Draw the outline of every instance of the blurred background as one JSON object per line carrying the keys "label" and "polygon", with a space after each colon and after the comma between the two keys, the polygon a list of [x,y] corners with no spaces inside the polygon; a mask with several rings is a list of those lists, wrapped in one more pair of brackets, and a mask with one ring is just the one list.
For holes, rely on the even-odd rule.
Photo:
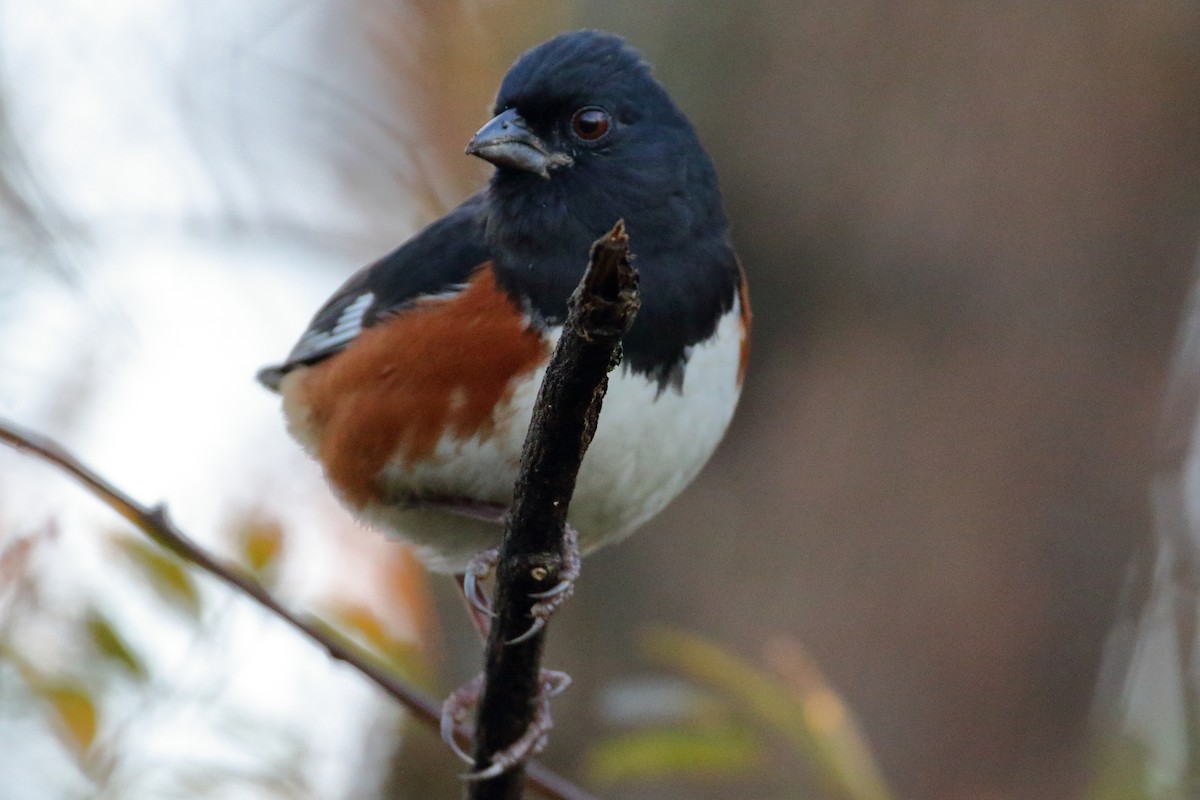
{"label": "blurred background", "polygon": [[[255,570],[285,602],[335,626],[412,680],[440,695],[477,672],[482,656],[448,579],[428,578],[402,549],[350,523],[284,430],[275,399],[251,380],[256,368],[285,354],[317,305],[347,276],[483,185],[487,166],[462,154],[506,68],[520,52],[561,30],[596,26],[627,35],[693,120],[716,163],[755,305],[754,350],[742,405],[722,449],[694,486],[635,538],[588,559],[575,597],[551,627],[547,662],[577,681],[554,705],[557,727],[543,761],[604,798],[1194,798],[1200,796],[1196,416],[1200,403],[1200,317],[1191,299],[1200,210],[1200,8],[1177,0],[987,4],[942,0],[742,3],[365,0],[0,1],[0,415],[53,436],[143,503],[165,500],[178,524],[207,546]],[[0,453],[0,798],[456,798],[458,763],[376,691],[248,602],[161,553],[59,474],[9,450]]]}

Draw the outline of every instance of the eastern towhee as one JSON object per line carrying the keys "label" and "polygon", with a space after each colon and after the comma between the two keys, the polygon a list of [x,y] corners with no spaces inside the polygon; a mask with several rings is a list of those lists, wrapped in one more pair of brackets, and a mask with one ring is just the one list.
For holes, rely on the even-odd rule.
{"label": "eastern towhee", "polygon": [[497,167],[487,186],[393,251],[352,276],[321,308],[283,364],[262,370],[259,381],[282,394],[289,431],[321,465],[336,495],[362,521],[411,543],[432,571],[462,574],[480,552],[499,544],[538,385],[566,315],[567,300],[587,264],[590,244],[624,218],[640,277],[642,307],[623,343],[623,361],[611,376],[597,431],[582,463],[568,518],[583,553],[624,537],[657,513],[695,477],[718,445],[734,413],[747,363],[750,311],[744,275],[732,248],[714,170],[691,125],[637,53],[616,35],[583,30],[558,36],[523,54],[508,71],[497,94],[493,118],[474,135],[466,151]]}

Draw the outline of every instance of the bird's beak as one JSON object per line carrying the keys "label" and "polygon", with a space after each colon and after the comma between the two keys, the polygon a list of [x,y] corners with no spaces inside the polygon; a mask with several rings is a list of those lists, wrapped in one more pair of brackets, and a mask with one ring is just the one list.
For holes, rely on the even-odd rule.
{"label": "bird's beak", "polygon": [[530,128],[514,107],[510,108],[495,117],[482,127],[467,144],[466,153],[483,159],[499,167],[519,170],[533,173],[548,179],[552,169],[573,163],[571,157],[565,154],[551,151],[545,144]]}

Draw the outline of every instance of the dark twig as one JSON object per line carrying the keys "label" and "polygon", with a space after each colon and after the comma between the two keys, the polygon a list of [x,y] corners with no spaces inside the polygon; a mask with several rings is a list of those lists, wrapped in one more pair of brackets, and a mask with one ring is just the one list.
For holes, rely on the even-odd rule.
{"label": "dark twig", "polygon": [[[630,266],[629,243],[622,221],[593,245],[587,270],[570,300],[568,317],[540,389],[524,449],[511,512],[497,568],[496,610],[487,645],[485,690],[479,706],[474,757],[478,771],[490,766],[494,757],[526,732],[537,711],[544,628],[529,634],[534,596],[556,585],[565,568],[564,545],[566,516],[581,461],[595,431],[610,369],[618,362],[620,339],[628,329],[640,304],[637,272]],[[520,764],[494,778],[469,782],[465,793],[472,800],[517,800],[521,795],[524,768]]]}
{"label": "dark twig", "polygon": [[[306,620],[286,609],[247,572],[236,566],[225,563],[199,546],[171,522],[163,505],[144,507],[93,471],[55,442],[0,418],[0,442],[49,462],[79,481],[101,500],[158,544],[255,601],[321,647],[333,658],[346,663],[404,706],[421,721],[436,730],[440,720],[440,703],[425,695],[375,664],[369,656],[317,622]],[[556,774],[537,764],[531,764],[529,770],[530,783],[544,796],[553,800],[594,800],[591,796]]]}

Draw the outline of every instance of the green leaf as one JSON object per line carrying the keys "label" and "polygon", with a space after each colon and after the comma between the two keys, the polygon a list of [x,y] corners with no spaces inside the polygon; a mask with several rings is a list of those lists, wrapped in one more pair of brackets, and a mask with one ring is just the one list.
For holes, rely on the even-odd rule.
{"label": "green leaf", "polygon": [[598,783],[609,784],[617,782],[681,776],[692,778],[700,776],[721,777],[747,773],[760,767],[765,761],[764,748],[760,740],[748,731],[730,726],[716,727],[656,729],[636,732],[612,738],[595,746],[587,756],[586,769],[590,779]]}
{"label": "green leaf", "polygon": [[1172,785],[1160,775],[1157,780],[1152,776],[1151,755],[1148,746],[1131,736],[1108,734],[1099,738],[1090,757],[1091,764],[1089,785],[1085,795],[1090,800],[1166,800],[1170,798],[1184,798],[1187,794],[1182,785]]}
{"label": "green leaf", "polygon": [[753,666],[706,640],[677,630],[658,628],[647,633],[642,643],[649,657],[660,664],[730,696],[768,727],[783,735],[802,756],[812,764],[830,787],[851,800],[890,800],[891,796],[871,753],[851,714],[840,697],[813,666],[800,680],[786,682]]}
{"label": "green leaf", "polygon": [[140,658],[136,656],[125,640],[112,625],[109,620],[97,611],[93,610],[87,617],[86,627],[93,644],[101,655],[120,666],[132,677],[138,680],[144,680],[147,676],[147,671]]}
{"label": "green leaf", "polygon": [[194,581],[181,560],[158,547],[127,536],[118,536],[113,539],[119,550],[126,556],[131,564],[140,571],[150,584],[167,602],[186,613],[194,619],[198,619],[202,609],[201,599]]}

